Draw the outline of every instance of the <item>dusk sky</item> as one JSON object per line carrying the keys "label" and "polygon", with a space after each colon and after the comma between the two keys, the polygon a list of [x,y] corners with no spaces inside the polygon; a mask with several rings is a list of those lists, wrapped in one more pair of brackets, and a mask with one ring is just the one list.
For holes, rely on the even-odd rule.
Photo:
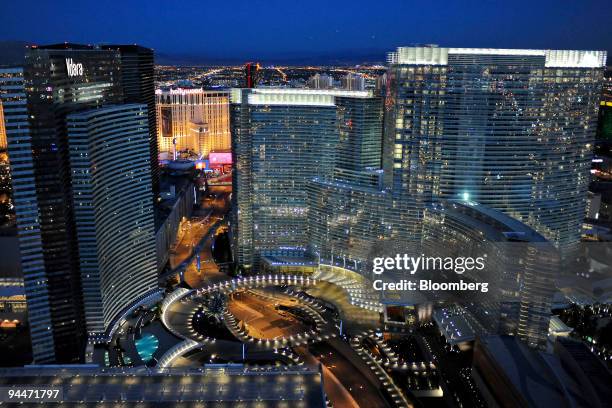
{"label": "dusk sky", "polygon": [[154,48],[158,53],[196,56],[200,58],[227,58],[269,60],[289,57],[363,53],[381,54],[398,46],[419,43],[435,43],[446,46],[473,47],[596,49],[612,50],[612,10],[609,1],[585,0],[525,0],[503,1],[472,0],[454,1],[373,1],[294,1],[186,0],[182,1],[158,0],[89,1],[85,0],[3,1],[0,17],[0,40],[21,40],[40,44],[66,41],[88,43],[137,43]]}

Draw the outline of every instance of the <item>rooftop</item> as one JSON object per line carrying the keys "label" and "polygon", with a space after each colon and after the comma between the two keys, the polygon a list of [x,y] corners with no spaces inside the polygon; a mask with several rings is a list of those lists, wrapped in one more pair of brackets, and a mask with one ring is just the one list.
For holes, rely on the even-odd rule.
{"label": "rooftop", "polygon": [[[370,98],[374,97],[373,91],[351,91],[339,89],[319,89],[275,88],[254,88],[248,90],[248,104],[252,105],[313,106],[335,106],[335,97],[365,98]],[[232,103],[242,103],[242,95],[241,88],[232,88],[230,99]]]}
{"label": "rooftop", "polygon": [[313,367],[247,368],[237,364],[231,365],[217,365],[200,369],[171,369],[159,370],[144,368],[100,368],[94,365],[68,366],[27,366],[23,368],[0,369],[0,384],[43,384],[51,386],[61,387],[62,391],[59,396],[64,405],[95,406],[102,404],[125,403],[140,403],[139,406],[174,406],[178,403],[184,403],[191,407],[194,402],[206,403],[206,406],[285,407],[325,407],[320,371]]}
{"label": "rooftop", "polygon": [[507,56],[540,57],[544,57],[544,65],[547,67],[566,68],[594,68],[605,67],[607,51],[580,50],[548,50],[526,49],[504,49],[482,48],[455,48],[439,47],[436,45],[426,45],[424,46],[398,47],[396,51],[388,54],[388,62],[392,64],[425,65],[448,65],[449,55]]}
{"label": "rooftop", "polygon": [[565,396],[562,386],[555,379],[554,374],[539,353],[530,349],[519,341],[516,337],[492,335],[480,338],[480,347],[485,348],[487,357],[495,362],[515,388],[530,406],[538,407],[557,406],[565,406]]}
{"label": "rooftop", "polygon": [[546,244],[547,240],[544,237],[527,225],[507,215],[500,211],[469,200],[448,200],[438,203],[431,204],[429,208],[435,212],[440,212],[456,218],[463,223],[471,225],[474,228],[486,232],[490,239],[497,237],[499,241],[514,241],[538,243]]}
{"label": "rooftop", "polygon": [[464,342],[472,341],[476,338],[474,332],[470,325],[462,313],[456,310],[450,310],[446,308],[441,309],[436,309],[433,314],[433,317],[447,341],[451,344],[458,344]]}

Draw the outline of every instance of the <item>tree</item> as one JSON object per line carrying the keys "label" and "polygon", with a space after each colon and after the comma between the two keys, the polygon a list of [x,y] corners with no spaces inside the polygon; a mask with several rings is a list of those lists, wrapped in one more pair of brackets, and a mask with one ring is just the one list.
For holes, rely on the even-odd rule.
{"label": "tree", "polygon": [[203,312],[207,315],[214,318],[218,322],[220,322],[223,314],[225,312],[227,303],[227,296],[219,292],[214,292],[206,295],[203,304],[204,308]]}

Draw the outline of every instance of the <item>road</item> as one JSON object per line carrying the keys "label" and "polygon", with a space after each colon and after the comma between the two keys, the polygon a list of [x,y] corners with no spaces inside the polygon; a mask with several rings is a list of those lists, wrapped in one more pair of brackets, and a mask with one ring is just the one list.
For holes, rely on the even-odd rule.
{"label": "road", "polygon": [[[264,299],[253,295],[249,290],[232,294],[232,298],[229,302],[228,307],[229,311],[239,320],[245,322],[249,335],[254,337],[271,340],[277,337],[282,336],[286,337],[307,331],[309,329],[289,314],[276,309],[269,299]],[[277,297],[274,303],[288,307],[295,306],[295,304],[287,300]]]}
{"label": "road", "polygon": [[[309,349],[299,346],[296,351],[306,364],[316,365],[321,361],[323,371],[325,390],[335,407],[385,407],[390,406],[381,392],[383,385],[347,343],[336,338],[329,341],[313,345]],[[181,263],[188,262],[184,275],[185,282],[193,288],[199,288],[209,283],[227,279],[227,275],[221,272],[212,258],[212,246],[215,239],[206,239],[213,231],[225,217],[229,209],[230,186],[210,186],[210,197],[204,199],[200,211],[195,214],[178,247],[174,258],[171,262],[173,267],[180,268]],[[264,338],[268,338],[304,330],[301,323],[287,318],[274,309],[274,304],[244,293],[230,303],[230,310],[241,320],[247,320],[252,329]],[[338,305],[342,316],[357,326],[373,327],[377,325],[379,317],[378,312],[370,312],[350,304],[344,291],[335,285],[320,282],[311,294]],[[185,334],[190,333],[189,312],[196,305],[186,304],[176,304],[183,311],[174,310],[170,314],[171,325]],[[190,250],[200,244],[200,271],[197,270],[195,254]],[[337,351],[338,347],[342,348],[342,352]]]}
{"label": "road", "polygon": [[[322,364],[323,380],[324,390],[330,401],[333,401],[334,407],[343,408],[361,408],[357,402],[332,371],[324,364]],[[296,351],[304,360],[305,364],[312,366],[319,364],[319,361],[304,347],[297,347]]]}
{"label": "road", "polygon": [[[324,386],[325,390],[335,407],[358,407],[377,408],[390,406],[381,393],[382,384],[379,380],[344,340],[336,339],[308,346],[308,350],[302,347],[295,350],[306,362],[315,360],[323,364]],[[353,356],[350,360],[346,355]],[[364,372],[370,374],[365,376]]]}
{"label": "road", "polygon": [[[162,281],[171,276],[177,276],[179,272],[184,270],[183,274],[185,282],[193,288],[198,288],[211,281],[215,281],[227,278],[224,273],[220,272],[212,257],[212,247],[215,235],[225,229],[220,225],[224,222],[229,210],[230,202],[231,186],[210,186],[206,196],[202,198],[201,207],[185,225],[185,231],[179,243],[176,247],[175,253],[170,256],[171,271],[162,275]],[[199,253],[200,257],[200,269],[198,272],[196,256],[193,250],[201,245]]]}

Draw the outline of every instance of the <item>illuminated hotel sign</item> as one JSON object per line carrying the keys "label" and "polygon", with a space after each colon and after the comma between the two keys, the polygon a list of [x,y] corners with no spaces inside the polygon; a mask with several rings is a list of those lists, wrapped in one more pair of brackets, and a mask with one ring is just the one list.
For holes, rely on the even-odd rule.
{"label": "illuminated hotel sign", "polygon": [[192,89],[188,88],[180,88],[176,89],[171,89],[170,92],[171,95],[184,95],[195,94],[199,94],[203,93],[203,90],[199,88]]}
{"label": "illuminated hotel sign", "polygon": [[66,58],[66,62],[67,72],[69,77],[82,76],[84,71],[82,63],[74,63],[72,59],[73,58]]}

